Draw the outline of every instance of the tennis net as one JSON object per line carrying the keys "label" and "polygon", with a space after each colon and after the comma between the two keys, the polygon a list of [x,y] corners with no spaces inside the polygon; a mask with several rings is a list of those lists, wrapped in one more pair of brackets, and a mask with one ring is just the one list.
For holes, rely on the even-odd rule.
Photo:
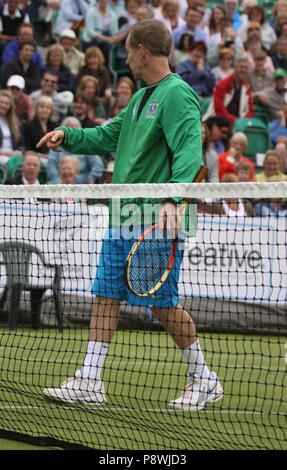
{"label": "tennis net", "polygon": [[[179,449],[287,449],[286,411],[287,313],[286,305],[287,271],[286,217],[287,182],[268,183],[183,184],[155,185],[0,186],[0,280],[1,284],[0,317],[0,435],[26,439],[73,448],[166,450]],[[128,251],[142,230],[154,222],[164,202],[182,202],[177,198],[192,199],[188,213],[183,215],[185,235],[178,238],[183,259],[177,268],[175,262],[163,286],[149,297],[132,296],[126,284],[125,264]],[[177,292],[163,287],[176,278],[173,269],[178,271],[178,302],[194,321],[206,367],[217,375],[225,394],[219,400],[196,409],[182,399],[173,404],[181,396],[189,396],[188,383],[202,383],[189,356],[181,354],[187,345],[186,316],[182,319],[174,341],[164,328],[172,317],[160,317],[159,312],[167,309],[171,316],[177,301]],[[78,370],[80,384],[84,382],[83,368],[86,363],[91,339],[89,325],[96,302],[92,290],[106,300],[98,328],[102,344],[110,342],[101,365],[101,379],[106,389],[99,392],[105,403],[95,403],[87,399],[65,400],[45,395],[42,390],[55,390]],[[107,243],[107,230],[112,223],[114,243]],[[118,302],[120,314],[117,330],[114,309]],[[79,382],[74,381],[70,389],[73,393]],[[150,264],[156,264],[155,256],[149,256]],[[145,265],[138,276],[145,278]],[[198,213],[196,225],[194,213],[196,203]],[[111,331],[107,337],[107,323]]]}

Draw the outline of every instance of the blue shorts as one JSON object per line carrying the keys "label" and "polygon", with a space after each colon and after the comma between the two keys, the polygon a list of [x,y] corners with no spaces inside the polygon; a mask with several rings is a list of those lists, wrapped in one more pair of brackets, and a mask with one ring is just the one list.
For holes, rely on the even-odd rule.
{"label": "blue shorts", "polygon": [[116,228],[109,228],[106,233],[103,242],[96,274],[92,287],[92,294],[99,297],[104,297],[122,300],[126,300],[129,305],[164,308],[176,307],[179,301],[178,288],[178,283],[184,250],[182,248],[182,242],[178,246],[174,263],[169,275],[167,279],[155,294],[145,297],[140,297],[135,295],[128,289],[125,277],[125,269],[127,256],[132,246],[142,231],[143,230],[139,228],[135,238],[128,239],[120,235],[120,229]]}

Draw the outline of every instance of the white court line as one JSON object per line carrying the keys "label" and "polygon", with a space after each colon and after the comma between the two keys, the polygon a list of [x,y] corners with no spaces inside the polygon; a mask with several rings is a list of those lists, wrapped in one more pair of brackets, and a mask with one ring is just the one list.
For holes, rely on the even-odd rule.
{"label": "white court line", "polygon": [[[161,408],[133,408],[117,406],[100,406],[89,404],[84,405],[80,403],[76,404],[82,408],[77,407],[77,410],[86,411],[102,411],[106,412],[111,411],[116,411],[139,412],[137,413],[146,412],[151,412],[166,414],[184,413],[180,410],[167,409]],[[264,415],[281,416],[287,417],[287,413],[282,413],[253,411],[235,410],[226,410],[228,409],[220,410],[216,409],[212,410],[205,409],[200,411],[200,413],[217,414],[261,415],[260,416]],[[47,406],[19,405],[0,405],[0,411],[11,410],[9,411],[20,410],[47,410],[50,408]],[[56,407],[58,406],[62,408],[69,409],[73,409],[73,404],[68,405],[54,402],[48,402]]]}

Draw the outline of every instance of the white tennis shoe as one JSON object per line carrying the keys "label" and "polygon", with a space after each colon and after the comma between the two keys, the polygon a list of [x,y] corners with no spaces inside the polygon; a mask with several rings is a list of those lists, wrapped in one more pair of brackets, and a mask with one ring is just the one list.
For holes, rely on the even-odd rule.
{"label": "white tennis shoe", "polygon": [[208,402],[214,402],[218,401],[222,399],[224,394],[223,389],[216,374],[212,371],[210,377],[207,379],[202,379],[195,375],[192,381],[186,386],[184,391],[182,395],[178,398],[169,402],[169,406],[175,409],[186,411],[198,411],[204,408]]}
{"label": "white tennis shoe", "polygon": [[106,403],[106,398],[105,394],[104,385],[102,381],[90,379],[86,379],[82,378],[81,371],[77,370],[74,377],[69,378],[58,388],[47,388],[43,389],[43,394],[50,399],[67,403],[83,402],[88,403],[93,403],[98,405],[102,405]]}

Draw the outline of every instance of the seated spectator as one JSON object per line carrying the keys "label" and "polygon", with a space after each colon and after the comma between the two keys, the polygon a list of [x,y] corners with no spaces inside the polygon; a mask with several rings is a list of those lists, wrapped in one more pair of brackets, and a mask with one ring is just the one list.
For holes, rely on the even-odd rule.
{"label": "seated spectator", "polygon": [[126,98],[122,97],[118,97],[116,98],[115,98],[111,106],[111,108],[109,114],[109,118],[101,125],[103,126],[107,125],[110,122],[125,108],[127,107],[129,100]]}
{"label": "seated spectator", "polygon": [[246,81],[248,70],[248,60],[243,57],[238,59],[235,66],[234,73],[227,78],[218,82],[214,90],[213,99],[210,106],[205,114],[203,119],[205,120],[215,115],[227,118],[233,125],[238,118],[252,117],[254,115],[252,91],[250,86]]}
{"label": "seated spectator", "polygon": [[28,121],[32,119],[33,111],[33,104],[30,96],[24,93],[25,85],[25,81],[23,77],[19,75],[13,75],[8,79],[7,86],[13,97],[15,106],[15,111],[18,118],[22,123]]}
{"label": "seated spectator", "polygon": [[6,64],[3,68],[1,74],[1,84],[3,88],[5,88],[8,80],[11,75],[19,75],[23,77],[25,81],[25,91],[29,94],[35,90],[39,88],[40,82],[40,72],[37,66],[32,62],[32,58],[34,53],[36,49],[36,43],[31,40],[25,40],[20,45],[19,54],[18,58]]}
{"label": "seated spectator", "polygon": [[98,46],[102,50],[106,63],[109,64],[109,50],[110,52],[109,38],[118,32],[118,20],[117,16],[108,6],[108,0],[98,0],[98,4],[91,6],[86,15],[86,20],[84,29],[82,35],[82,46],[84,51],[91,46]]}
{"label": "seated spectator", "polygon": [[286,91],[286,84],[287,72],[283,69],[276,69],[273,75],[273,85],[261,91],[258,91],[255,95],[256,99],[263,103],[265,107],[268,111],[271,119],[278,119],[279,115],[283,108],[284,98]]}
{"label": "seated spectator", "polygon": [[68,29],[72,29],[78,31],[81,26],[83,26],[84,22],[90,3],[85,0],[61,0],[60,4],[60,8],[57,16],[54,22],[53,27],[53,34],[59,37],[63,30]]}
{"label": "seated spectator", "polygon": [[219,53],[219,65],[211,70],[215,78],[216,83],[221,80],[223,80],[228,77],[234,72],[234,68],[232,67],[233,57],[233,50],[230,48],[222,48]]}
{"label": "seated spectator", "polygon": [[213,67],[219,65],[219,55],[221,48],[227,48],[233,50],[233,63],[237,61],[238,58],[241,58],[244,52],[244,47],[242,42],[240,38],[236,34],[232,27],[233,26],[228,25],[228,20],[225,20],[226,25],[225,26],[222,34],[222,38],[221,43],[217,46],[214,45],[208,46],[208,64]]}
{"label": "seated spectator", "polygon": [[215,83],[215,79],[210,69],[205,62],[207,49],[203,40],[198,42],[193,42],[191,47],[190,58],[187,60],[180,63],[176,66],[176,71],[196,92],[199,96],[204,97],[208,97],[212,95],[213,90]]}
{"label": "seated spectator", "polygon": [[[124,11],[119,15],[118,20],[119,31],[128,31],[129,28],[134,25],[137,21],[136,17],[138,9],[139,8],[141,4],[140,0],[124,0]],[[159,9],[160,11],[160,7],[159,5]]]}
{"label": "seated spectator", "polygon": [[255,23],[260,25],[260,37],[262,41],[265,50],[269,51],[276,41],[277,39],[276,32],[275,34],[274,30],[266,20],[264,10],[261,5],[252,5],[248,10],[248,23],[243,24],[238,30],[237,33],[244,43],[247,39],[247,32],[249,25]]}
{"label": "seated spectator", "polygon": [[[264,50],[262,42],[260,38],[255,37],[251,37],[245,44],[245,48],[246,50],[245,54],[248,60],[249,64],[249,70],[253,70],[255,67],[254,56],[259,52],[263,52]],[[271,59],[267,54],[266,57],[264,64],[264,69],[268,75],[272,75],[274,72],[274,68],[273,63]]]}
{"label": "seated spectator", "polygon": [[73,102],[71,111],[73,116],[77,118],[80,122],[82,128],[91,128],[95,127],[95,125],[94,121],[93,121],[88,118],[89,104],[89,100],[87,96],[82,92],[78,92],[75,96]]}
{"label": "seated spectator", "polygon": [[236,166],[236,174],[238,178],[239,182],[249,182],[250,180],[250,175],[251,171],[250,166],[243,162],[239,162]]}
{"label": "seated spectator", "polygon": [[227,118],[221,117],[214,117],[207,120],[206,123],[210,131],[211,147],[217,154],[223,153],[228,147],[229,139],[231,134],[231,130],[230,123]]}
{"label": "seated spectator", "polygon": [[[287,204],[286,199],[280,198],[269,198],[267,199],[258,201],[255,205],[255,215],[259,217],[285,217],[286,219],[287,213]],[[275,175],[268,177],[266,182],[271,183],[283,181]]]}
{"label": "seated spectator", "polygon": [[278,35],[280,31],[278,23],[278,17],[284,15],[286,15],[285,14],[287,10],[287,1],[285,0],[277,0],[274,5],[273,8],[271,15],[269,19],[269,23],[274,30],[277,35]]}
{"label": "seated spectator", "polygon": [[87,75],[83,76],[77,88],[77,93],[80,92],[84,94],[88,98],[89,102],[88,118],[93,121],[95,125],[101,125],[105,121],[107,117],[107,113],[104,106],[102,101],[98,95],[98,80],[91,76]]}
{"label": "seated spectator", "polygon": [[[18,33],[16,38],[8,42],[3,51],[2,60],[2,64],[4,65],[18,58],[20,48],[20,44],[24,41],[29,40],[34,40],[33,33],[33,25],[25,23],[19,26]],[[40,52],[37,46],[32,57],[32,62],[40,69],[42,69],[44,65],[43,59]]]}
{"label": "seated spectator", "polygon": [[118,80],[116,88],[113,92],[113,94],[110,100],[109,101],[109,112],[114,105],[115,101],[120,98],[127,102],[127,104],[130,100],[135,91],[135,85],[133,81],[130,77],[126,76],[123,76]]}
{"label": "seated spectator", "polygon": [[87,49],[85,53],[85,65],[82,66],[77,77],[77,86],[80,82],[82,77],[86,75],[92,76],[98,80],[99,87],[98,92],[99,97],[111,97],[111,80],[109,71],[105,65],[105,60],[102,52],[100,48],[96,46],[92,46]]}
{"label": "seated spectator", "polygon": [[82,66],[84,65],[85,57],[84,53],[77,49],[76,46],[77,41],[77,37],[74,31],[70,29],[65,29],[60,36],[60,44],[63,48],[64,52],[64,65],[68,67],[68,68],[74,76],[77,76]]}
{"label": "seated spectator", "polygon": [[266,51],[260,50],[262,51],[255,52],[253,56],[254,64],[254,69],[250,70],[247,77],[247,81],[250,85],[253,93],[253,98],[257,92],[262,90],[272,85],[273,82],[272,75],[266,71],[265,65],[267,57]]}
{"label": "seated spectator", "polygon": [[224,0],[224,4],[226,12],[226,16],[232,21],[232,25],[235,32],[237,32],[243,21],[238,11],[238,0]]}
{"label": "seated spectator", "polygon": [[62,0],[34,0],[28,1],[28,5],[27,9],[30,19],[30,20],[34,27],[34,32],[37,44],[38,44],[42,47],[46,48],[54,42],[54,38],[52,36],[52,25],[57,17],[60,6]]}
{"label": "seated spectator", "polygon": [[[219,202],[201,201],[198,206],[199,208],[199,212],[213,215],[217,214],[229,217],[248,217],[253,216],[253,207],[252,203],[248,200],[239,198],[225,198]],[[222,178],[221,183],[238,183],[239,181],[238,176],[233,173],[226,173]]]}
{"label": "seated spectator", "polygon": [[[93,184],[102,182],[104,167],[101,157],[97,155],[74,155],[78,159],[79,165],[79,171],[76,177],[75,183],[79,184],[83,184],[88,183]],[[67,151],[63,150],[62,152],[58,152],[50,150],[48,156],[47,172],[48,176],[48,183],[60,183],[60,178],[58,168],[59,162],[65,157],[71,154]],[[79,120],[74,117],[69,116],[63,120],[62,125],[68,127],[78,128],[81,127]]]}
{"label": "seated spectator", "polygon": [[216,152],[212,150],[211,145],[210,132],[205,122],[202,125],[202,134],[203,156],[203,163],[208,167],[208,172],[207,181],[211,183],[217,182],[219,181],[218,176],[218,158]]}
{"label": "seated spectator", "polygon": [[25,123],[23,127],[24,138],[25,146],[26,150],[30,150],[41,154],[41,158],[47,159],[49,150],[45,144],[39,150],[36,146],[37,142],[48,132],[52,131],[56,127],[56,123],[52,121],[52,119],[54,108],[53,102],[51,98],[46,96],[40,96],[34,105],[35,112],[32,121]]}
{"label": "seated spectator", "polygon": [[172,34],[173,29],[174,30],[185,25],[185,21],[181,17],[179,14],[179,4],[178,0],[162,0],[161,5],[161,10],[159,14],[156,14],[154,18],[161,21]]}
{"label": "seated spectator", "polygon": [[107,166],[105,170],[105,182],[106,184],[110,184],[112,183],[112,179],[114,170],[114,161],[110,161]]}
{"label": "seated spectator", "polygon": [[77,175],[78,175],[80,166],[79,167],[79,162],[76,156],[70,155],[68,155],[59,161],[58,170],[59,168],[59,174],[60,184],[74,184],[76,183]]}
{"label": "seated spectator", "polygon": [[186,11],[185,18],[185,24],[176,28],[172,31],[174,42],[175,48],[178,48],[182,35],[187,33],[191,35],[196,42],[203,41],[208,48],[209,38],[208,33],[204,29],[199,26],[200,18],[200,14],[195,7],[188,7]]}
{"label": "seated spectator", "polygon": [[22,153],[21,142],[21,132],[15,110],[13,97],[8,90],[0,90],[0,164],[5,165],[9,159],[11,157]]}
{"label": "seated spectator", "polygon": [[27,151],[24,155],[21,171],[19,174],[17,174],[12,178],[6,181],[5,184],[14,185],[39,185],[40,183],[38,177],[41,170],[41,163],[40,158],[38,154],[32,151]]}
{"label": "seated spectator", "polygon": [[281,157],[277,150],[270,150],[266,152],[265,158],[263,164],[263,172],[257,173],[255,178],[257,182],[266,182],[271,177],[276,177],[278,181],[287,181],[287,176],[280,170],[281,166]]}
{"label": "seated spectator", "polygon": [[30,96],[34,104],[40,96],[47,96],[53,99],[54,105],[53,121],[60,122],[67,115],[68,111],[68,106],[62,97],[57,91],[58,87],[58,76],[55,72],[51,71],[44,71],[42,78],[40,82],[40,86],[41,88],[33,92]]}
{"label": "seated spectator", "polygon": [[175,57],[176,65],[190,58],[191,47],[193,43],[193,37],[192,35],[188,33],[184,33],[181,37],[180,42],[178,47],[179,48],[174,51]]}
{"label": "seated spectator", "polygon": [[275,50],[276,51],[271,54],[271,58],[275,69],[280,68],[287,70],[287,37],[279,37],[275,45]]}
{"label": "seated spectator", "polygon": [[214,66],[218,64],[217,63],[218,52],[222,46],[223,36],[226,19],[226,13],[224,7],[220,5],[217,5],[212,8],[208,26],[207,30],[209,35],[208,48],[207,61],[210,66]]}
{"label": "seated spectator", "polygon": [[[253,207],[252,203],[248,200],[239,198],[232,198],[228,199],[222,199],[222,209],[223,209],[222,213],[229,217],[248,217],[253,216]],[[222,176],[221,183],[239,183],[238,175],[232,173],[228,173]]]}
{"label": "seated spectator", "polygon": [[284,103],[282,111],[279,112],[278,119],[273,120],[269,125],[269,130],[271,138],[271,140],[274,146],[276,146],[278,142],[279,143],[284,143],[286,147],[287,145],[287,103]]}
{"label": "seated spectator", "polygon": [[25,9],[21,10],[18,8],[19,4],[16,0],[6,0],[4,4],[5,5],[1,5],[0,12],[0,43],[5,44],[13,40],[17,37],[17,33],[19,26],[23,23],[29,23],[30,19]]}
{"label": "seated spectator", "polygon": [[242,154],[246,151],[248,146],[248,142],[247,138],[244,133],[240,132],[236,132],[230,140],[230,145],[229,150],[218,156],[219,160],[218,164],[219,172],[219,179],[222,180],[224,174],[228,173],[232,173],[236,174],[236,166],[240,163],[245,163],[250,167],[250,172],[249,181],[254,181],[255,169],[254,163]]}
{"label": "seated spectator", "polygon": [[61,45],[56,44],[51,46],[48,50],[46,58],[46,71],[52,71],[57,74],[58,78],[58,91],[60,92],[65,91],[69,91],[74,92],[75,86],[75,76],[71,73],[69,69],[64,63],[64,51]]}
{"label": "seated spectator", "polygon": [[[255,215],[261,217],[285,217],[286,219],[287,213],[287,203],[286,199],[282,198],[269,198],[267,199],[258,201],[255,206]],[[267,179],[266,183],[274,183],[282,181],[275,176],[272,176]]]}

